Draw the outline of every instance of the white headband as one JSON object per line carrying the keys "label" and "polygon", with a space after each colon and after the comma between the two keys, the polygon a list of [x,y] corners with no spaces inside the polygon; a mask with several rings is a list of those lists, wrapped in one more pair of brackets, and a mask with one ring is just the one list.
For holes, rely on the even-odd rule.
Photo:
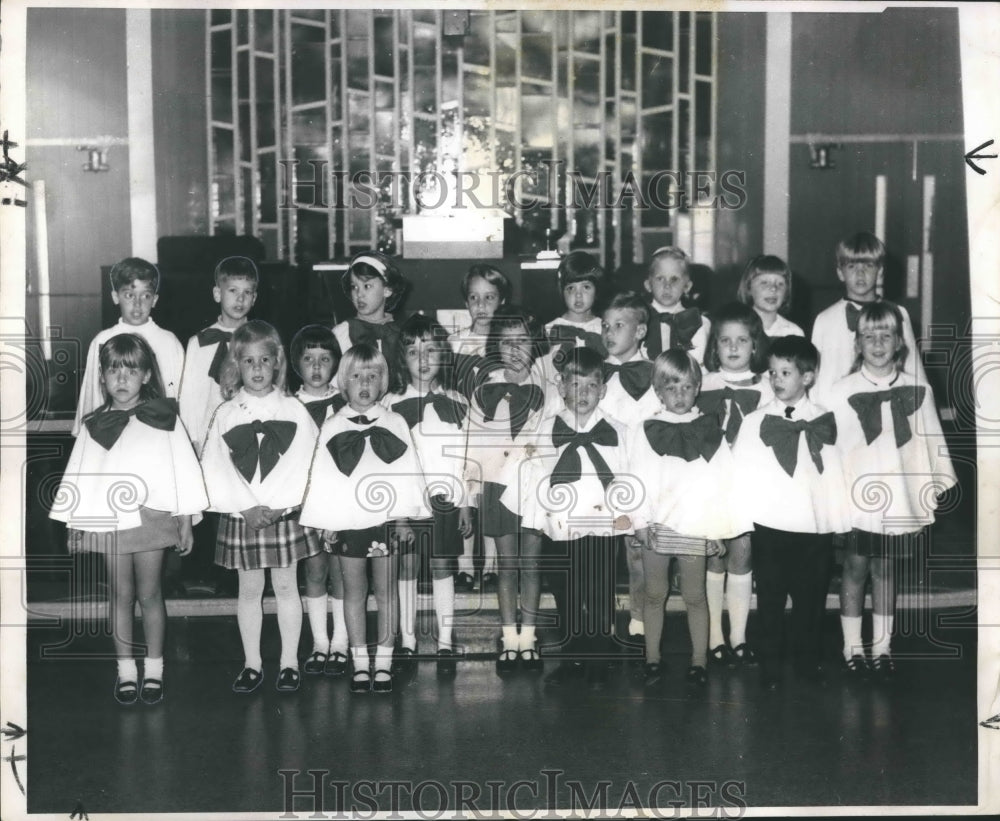
{"label": "white headband", "polygon": [[351,264],[351,269],[356,264],[363,262],[376,269],[384,278],[387,274],[387,269],[385,265],[382,261],[375,257],[367,255],[361,255],[353,260]]}

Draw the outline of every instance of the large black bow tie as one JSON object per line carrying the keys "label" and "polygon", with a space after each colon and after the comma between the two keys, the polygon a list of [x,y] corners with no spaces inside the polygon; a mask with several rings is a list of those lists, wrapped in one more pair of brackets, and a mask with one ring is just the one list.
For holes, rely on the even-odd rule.
{"label": "large black bow tie", "polygon": [[727,407],[729,411],[729,417],[725,430],[727,442],[731,445],[735,440],[741,426],[744,416],[757,408],[760,398],[760,393],[756,390],[726,387],[719,389],[706,391],[698,396],[697,405],[704,414],[716,416],[720,427],[725,419]]}
{"label": "large black bow tie", "polygon": [[348,334],[352,345],[370,344],[378,348],[378,342],[387,340],[394,341],[398,334],[398,329],[392,322],[380,323],[370,323],[355,317],[348,320]]}
{"label": "large black bow tie", "polygon": [[558,448],[566,446],[554,468],[550,483],[552,485],[573,483],[581,479],[582,466],[578,448],[585,448],[603,486],[607,488],[614,479],[614,475],[607,463],[597,450],[596,445],[614,447],[619,444],[619,437],[614,428],[604,419],[597,422],[590,431],[582,432],[574,431],[561,417],[555,417],[552,435],[553,445]]}
{"label": "large black bow tie", "polygon": [[277,420],[262,421],[256,418],[252,423],[237,425],[222,435],[229,448],[232,461],[237,469],[248,482],[252,480],[259,462],[261,481],[265,478],[277,463],[281,455],[286,452],[295,436],[297,424],[291,421]]}
{"label": "large black bow tie", "polygon": [[833,412],[828,412],[810,421],[788,419],[774,415],[766,415],[760,425],[760,437],[763,444],[773,449],[776,459],[789,476],[794,476],[797,465],[799,435],[804,432],[808,449],[813,462],[820,473],[824,470],[821,452],[824,445],[834,445],[837,433],[835,418]]}
{"label": "large black bow tie", "polygon": [[392,405],[392,410],[404,417],[411,431],[422,420],[424,411],[427,405],[432,405],[436,413],[443,423],[461,426],[464,420],[466,412],[465,406],[446,395],[438,392],[428,392],[427,394],[402,400]]}
{"label": "large black bow tie", "polygon": [[511,438],[516,439],[526,423],[530,413],[542,407],[544,398],[542,389],[533,383],[518,385],[507,382],[493,382],[482,385],[478,392],[479,402],[484,414],[485,421],[489,422],[495,418],[500,401],[506,397],[509,404]]}
{"label": "large black bow tie", "polygon": [[858,321],[861,309],[852,302],[848,301],[845,306],[845,316],[848,329],[852,333],[856,333],[857,329]]}
{"label": "large black bow tie", "polygon": [[395,461],[405,453],[407,445],[391,432],[382,427],[372,426],[362,431],[352,430],[337,434],[328,441],[326,446],[339,470],[347,476],[351,475],[363,456],[366,440],[370,440],[373,452],[384,462],[388,464]]}
{"label": "large black bow tie", "polygon": [[322,427],[327,415],[327,409],[332,408],[334,414],[347,405],[347,399],[340,393],[336,394],[321,400],[304,403],[307,410],[315,423],[318,427]]}
{"label": "large black bow tie", "polygon": [[650,359],[653,359],[663,351],[663,345],[661,324],[668,324],[671,330],[669,348],[688,351],[693,349],[692,339],[702,325],[700,311],[696,308],[689,308],[676,313],[662,313],[651,311],[652,326],[648,331],[646,339],[647,352]]}
{"label": "large black bow tie", "polygon": [[922,405],[926,391],[925,385],[907,385],[874,392],[862,392],[849,397],[848,402],[855,412],[861,425],[867,444],[871,444],[882,432],[882,421],[881,406],[883,402],[889,401],[897,449],[907,443],[912,437],[912,430],[908,417],[913,415]]}
{"label": "large black bow tie", "polygon": [[607,352],[600,334],[592,331],[587,331],[572,325],[556,324],[550,330],[548,336],[550,344],[556,351],[553,360],[557,367],[568,359],[579,341],[583,346],[595,351],[603,358],[607,356]]}
{"label": "large black bow tie", "polygon": [[200,347],[206,347],[213,344],[219,344],[209,367],[208,376],[218,384],[222,365],[228,351],[228,343],[232,337],[232,333],[215,328],[207,328],[197,333],[197,339]]}
{"label": "large black bow tie", "polygon": [[160,430],[170,431],[174,429],[178,413],[178,406],[176,400],[171,398],[163,398],[143,402],[128,410],[112,410],[100,411],[87,417],[84,422],[91,437],[106,450],[110,450],[117,441],[127,424],[130,417],[134,415],[141,422]]}
{"label": "large black bow tie", "polygon": [[605,382],[616,372],[623,389],[635,400],[639,399],[650,389],[653,366],[649,360],[635,360],[615,365],[606,361],[603,366]]}
{"label": "large black bow tie", "polygon": [[706,461],[710,461],[720,446],[722,439],[722,432],[715,417],[703,415],[690,422],[682,423],[673,423],[655,419],[647,420],[643,423],[645,435],[654,452],[661,456],[672,456],[690,462],[702,458]]}

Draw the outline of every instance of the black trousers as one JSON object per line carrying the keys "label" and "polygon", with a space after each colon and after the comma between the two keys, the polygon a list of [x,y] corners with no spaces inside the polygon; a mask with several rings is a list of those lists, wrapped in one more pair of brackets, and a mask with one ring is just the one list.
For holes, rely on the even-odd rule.
{"label": "black trousers", "polygon": [[762,664],[776,666],[780,662],[786,600],[790,595],[792,602],[790,649],[795,665],[800,668],[812,667],[820,662],[822,650],[822,626],[833,555],[832,535],[782,531],[755,524],[752,534],[752,564],[757,594],[757,624],[755,648]]}
{"label": "black trousers", "polygon": [[618,537],[588,536],[570,541],[547,541],[543,549],[542,567],[547,584],[555,599],[559,621],[556,631],[564,653],[581,659],[605,656],[614,653],[615,595],[615,578]]}

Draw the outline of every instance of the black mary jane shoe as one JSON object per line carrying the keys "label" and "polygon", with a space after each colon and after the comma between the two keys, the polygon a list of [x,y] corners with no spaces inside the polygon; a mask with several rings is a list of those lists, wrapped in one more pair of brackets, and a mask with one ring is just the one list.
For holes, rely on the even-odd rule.
{"label": "black mary jane shoe", "polygon": [[372,693],[383,694],[391,693],[393,689],[393,674],[391,670],[376,670],[371,686]]}
{"label": "black mary jane shoe", "polygon": [[276,689],[280,692],[294,692],[299,689],[301,677],[299,671],[293,668],[284,668],[280,670],[276,683]]}
{"label": "black mary jane shoe", "polygon": [[647,688],[653,688],[658,687],[664,683],[665,667],[661,662],[649,662],[644,665],[643,672],[643,685]]}
{"label": "black mary jane shoe", "polygon": [[757,657],[751,648],[744,642],[733,648],[729,656],[729,664],[733,667],[742,666],[747,667],[756,666],[758,663]]}
{"label": "black mary jane shoe", "polygon": [[235,681],[232,686],[233,693],[242,694],[248,694],[257,690],[262,681],[262,672],[251,668],[244,668]]}
{"label": "black mary jane shoe", "polygon": [[366,669],[358,669],[353,672],[350,683],[350,691],[353,693],[369,693],[372,689],[372,680],[371,673]]}
{"label": "black mary jane shoe", "polygon": [[456,654],[452,649],[446,648],[440,648],[437,652],[436,670],[438,678],[451,678],[455,676],[457,672]]}
{"label": "black mary jane shoe", "polygon": [[520,650],[518,655],[521,666],[524,671],[532,673],[538,673],[542,671],[544,667],[544,663],[536,643],[533,647]]}
{"label": "black mary jane shoe", "polygon": [[890,681],[896,676],[896,666],[891,656],[887,654],[882,654],[872,660],[871,665],[871,669],[874,676],[881,681]]}
{"label": "black mary jane shoe", "polygon": [[154,705],[162,701],[164,697],[164,690],[162,680],[157,678],[144,678],[139,693],[139,697],[142,702],[147,705]]}
{"label": "black mary jane shoe", "polygon": [[323,674],[330,654],[319,651],[314,651],[303,664],[302,670],[305,674],[314,675]]}
{"label": "black mary jane shoe", "polygon": [[475,581],[473,576],[468,573],[460,572],[455,576],[454,587],[456,593],[465,593],[474,591]]}
{"label": "black mary jane shoe", "polygon": [[332,651],[329,655],[324,666],[323,673],[327,676],[337,677],[342,676],[347,672],[349,664],[348,656],[344,653],[339,651]]}
{"label": "black mary jane shoe", "polygon": [[731,652],[727,646],[723,643],[711,648],[708,652],[708,660],[710,665],[728,665],[731,661]]}
{"label": "black mary jane shoe", "polygon": [[708,682],[707,670],[702,666],[692,665],[687,671],[685,679],[687,685],[692,689],[701,690],[707,686]]}
{"label": "black mary jane shoe", "polygon": [[850,680],[855,681],[862,681],[868,678],[870,670],[868,662],[864,655],[856,654],[849,659],[843,661],[842,668],[846,677]]}
{"label": "black mary jane shoe", "polygon": [[505,649],[500,652],[496,661],[496,673],[501,676],[509,675],[516,671],[519,660],[519,654],[517,650]]}
{"label": "black mary jane shoe", "polygon": [[126,706],[135,704],[138,699],[138,693],[139,691],[137,682],[133,681],[123,681],[120,679],[116,679],[114,690],[114,698],[118,703]]}

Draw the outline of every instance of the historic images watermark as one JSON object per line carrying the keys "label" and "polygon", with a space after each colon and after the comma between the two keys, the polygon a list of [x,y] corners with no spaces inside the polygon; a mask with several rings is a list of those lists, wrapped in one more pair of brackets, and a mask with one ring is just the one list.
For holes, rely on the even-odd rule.
{"label": "historic images watermark", "polygon": [[473,781],[469,780],[361,780],[353,782],[328,778],[331,770],[319,769],[299,770],[279,769],[283,790],[283,819],[319,819],[372,818],[377,814],[386,819],[403,819],[403,813],[415,813],[420,819],[476,819],[510,817],[517,819],[558,819],[568,811],[575,817],[626,818],[742,818],[747,808],[746,783],[738,780],[680,780],[660,779],[647,786],[631,780],[619,784],[605,779],[594,782],[568,778],[562,769],[542,769],[535,779]]}
{"label": "historic images watermark", "polygon": [[378,206],[401,209],[408,207],[412,195],[425,210],[494,209],[508,211],[556,210],[561,208],[619,210],[623,209],[676,211],[692,208],[741,209],[747,201],[745,170],[662,170],[637,178],[630,170],[618,181],[610,170],[599,171],[595,178],[587,179],[577,170],[566,170],[564,161],[545,161],[535,169],[510,172],[497,170],[487,171],[422,172],[362,170],[351,172],[333,169],[327,160],[280,159],[282,191],[281,208],[373,209]]}

